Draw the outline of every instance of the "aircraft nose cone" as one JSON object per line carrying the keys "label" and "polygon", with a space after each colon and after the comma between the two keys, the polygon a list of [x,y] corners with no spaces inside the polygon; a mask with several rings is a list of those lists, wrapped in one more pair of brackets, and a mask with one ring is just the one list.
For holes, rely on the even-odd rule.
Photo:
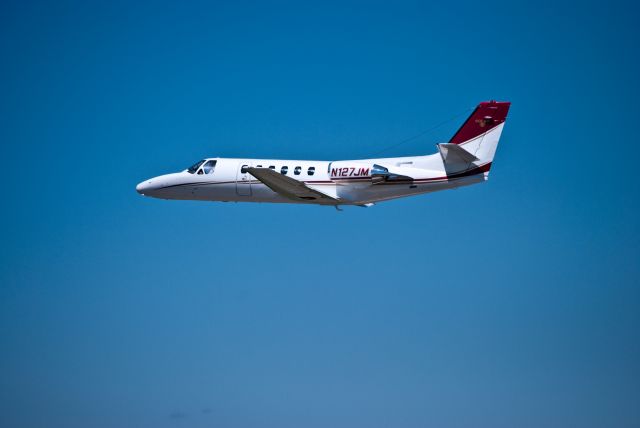
{"label": "aircraft nose cone", "polygon": [[140,183],[136,186],[136,190],[139,194],[143,195],[150,190],[151,184],[151,180],[147,180]]}
{"label": "aircraft nose cone", "polygon": [[171,179],[172,174],[164,175],[150,178],[139,183],[136,187],[136,191],[140,194],[144,196],[158,198],[168,198],[169,194],[167,193],[166,188],[171,183],[170,179]]}

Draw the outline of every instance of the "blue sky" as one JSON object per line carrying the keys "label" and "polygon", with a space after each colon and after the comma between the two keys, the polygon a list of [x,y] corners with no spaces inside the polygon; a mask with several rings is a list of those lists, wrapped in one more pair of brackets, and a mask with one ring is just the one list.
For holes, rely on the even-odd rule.
{"label": "blue sky", "polygon": [[[0,425],[15,427],[424,427],[564,427],[637,426],[640,422],[640,239],[636,156],[639,84],[637,7],[632,3],[477,4],[373,3],[170,3],[4,2],[0,8],[0,154],[3,161],[0,262]],[[140,197],[133,188],[144,178],[182,169],[204,156],[312,159],[364,158],[489,99],[513,102],[488,184],[338,212],[326,207],[162,201]],[[446,141],[460,123],[451,123],[383,154],[432,154],[436,143]]]}

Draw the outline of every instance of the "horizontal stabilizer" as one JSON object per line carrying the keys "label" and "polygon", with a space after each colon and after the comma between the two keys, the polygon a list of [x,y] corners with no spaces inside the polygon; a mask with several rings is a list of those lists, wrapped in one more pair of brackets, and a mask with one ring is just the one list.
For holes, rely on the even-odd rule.
{"label": "horizontal stabilizer", "polygon": [[456,164],[468,164],[480,160],[475,156],[467,151],[462,147],[456,144],[450,143],[443,143],[437,145],[438,149],[440,153],[444,163],[449,165]]}

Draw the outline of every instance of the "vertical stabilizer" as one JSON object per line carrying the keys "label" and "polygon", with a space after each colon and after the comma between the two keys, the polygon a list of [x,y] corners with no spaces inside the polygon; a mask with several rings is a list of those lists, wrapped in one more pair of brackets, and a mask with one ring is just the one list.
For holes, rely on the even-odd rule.
{"label": "vertical stabilizer", "polygon": [[511,103],[507,102],[487,101],[489,102],[481,102],[448,143],[438,145],[445,169],[448,175],[472,171],[484,172],[486,176],[490,169]]}

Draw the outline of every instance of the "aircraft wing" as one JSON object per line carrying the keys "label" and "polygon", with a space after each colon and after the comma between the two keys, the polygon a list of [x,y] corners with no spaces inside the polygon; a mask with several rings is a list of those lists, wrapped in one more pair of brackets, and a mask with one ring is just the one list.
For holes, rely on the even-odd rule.
{"label": "aircraft wing", "polygon": [[322,200],[332,203],[338,203],[340,200],[307,186],[304,182],[286,176],[268,168],[262,168],[250,167],[246,170],[256,178],[274,191],[292,200],[307,200],[305,201]]}

